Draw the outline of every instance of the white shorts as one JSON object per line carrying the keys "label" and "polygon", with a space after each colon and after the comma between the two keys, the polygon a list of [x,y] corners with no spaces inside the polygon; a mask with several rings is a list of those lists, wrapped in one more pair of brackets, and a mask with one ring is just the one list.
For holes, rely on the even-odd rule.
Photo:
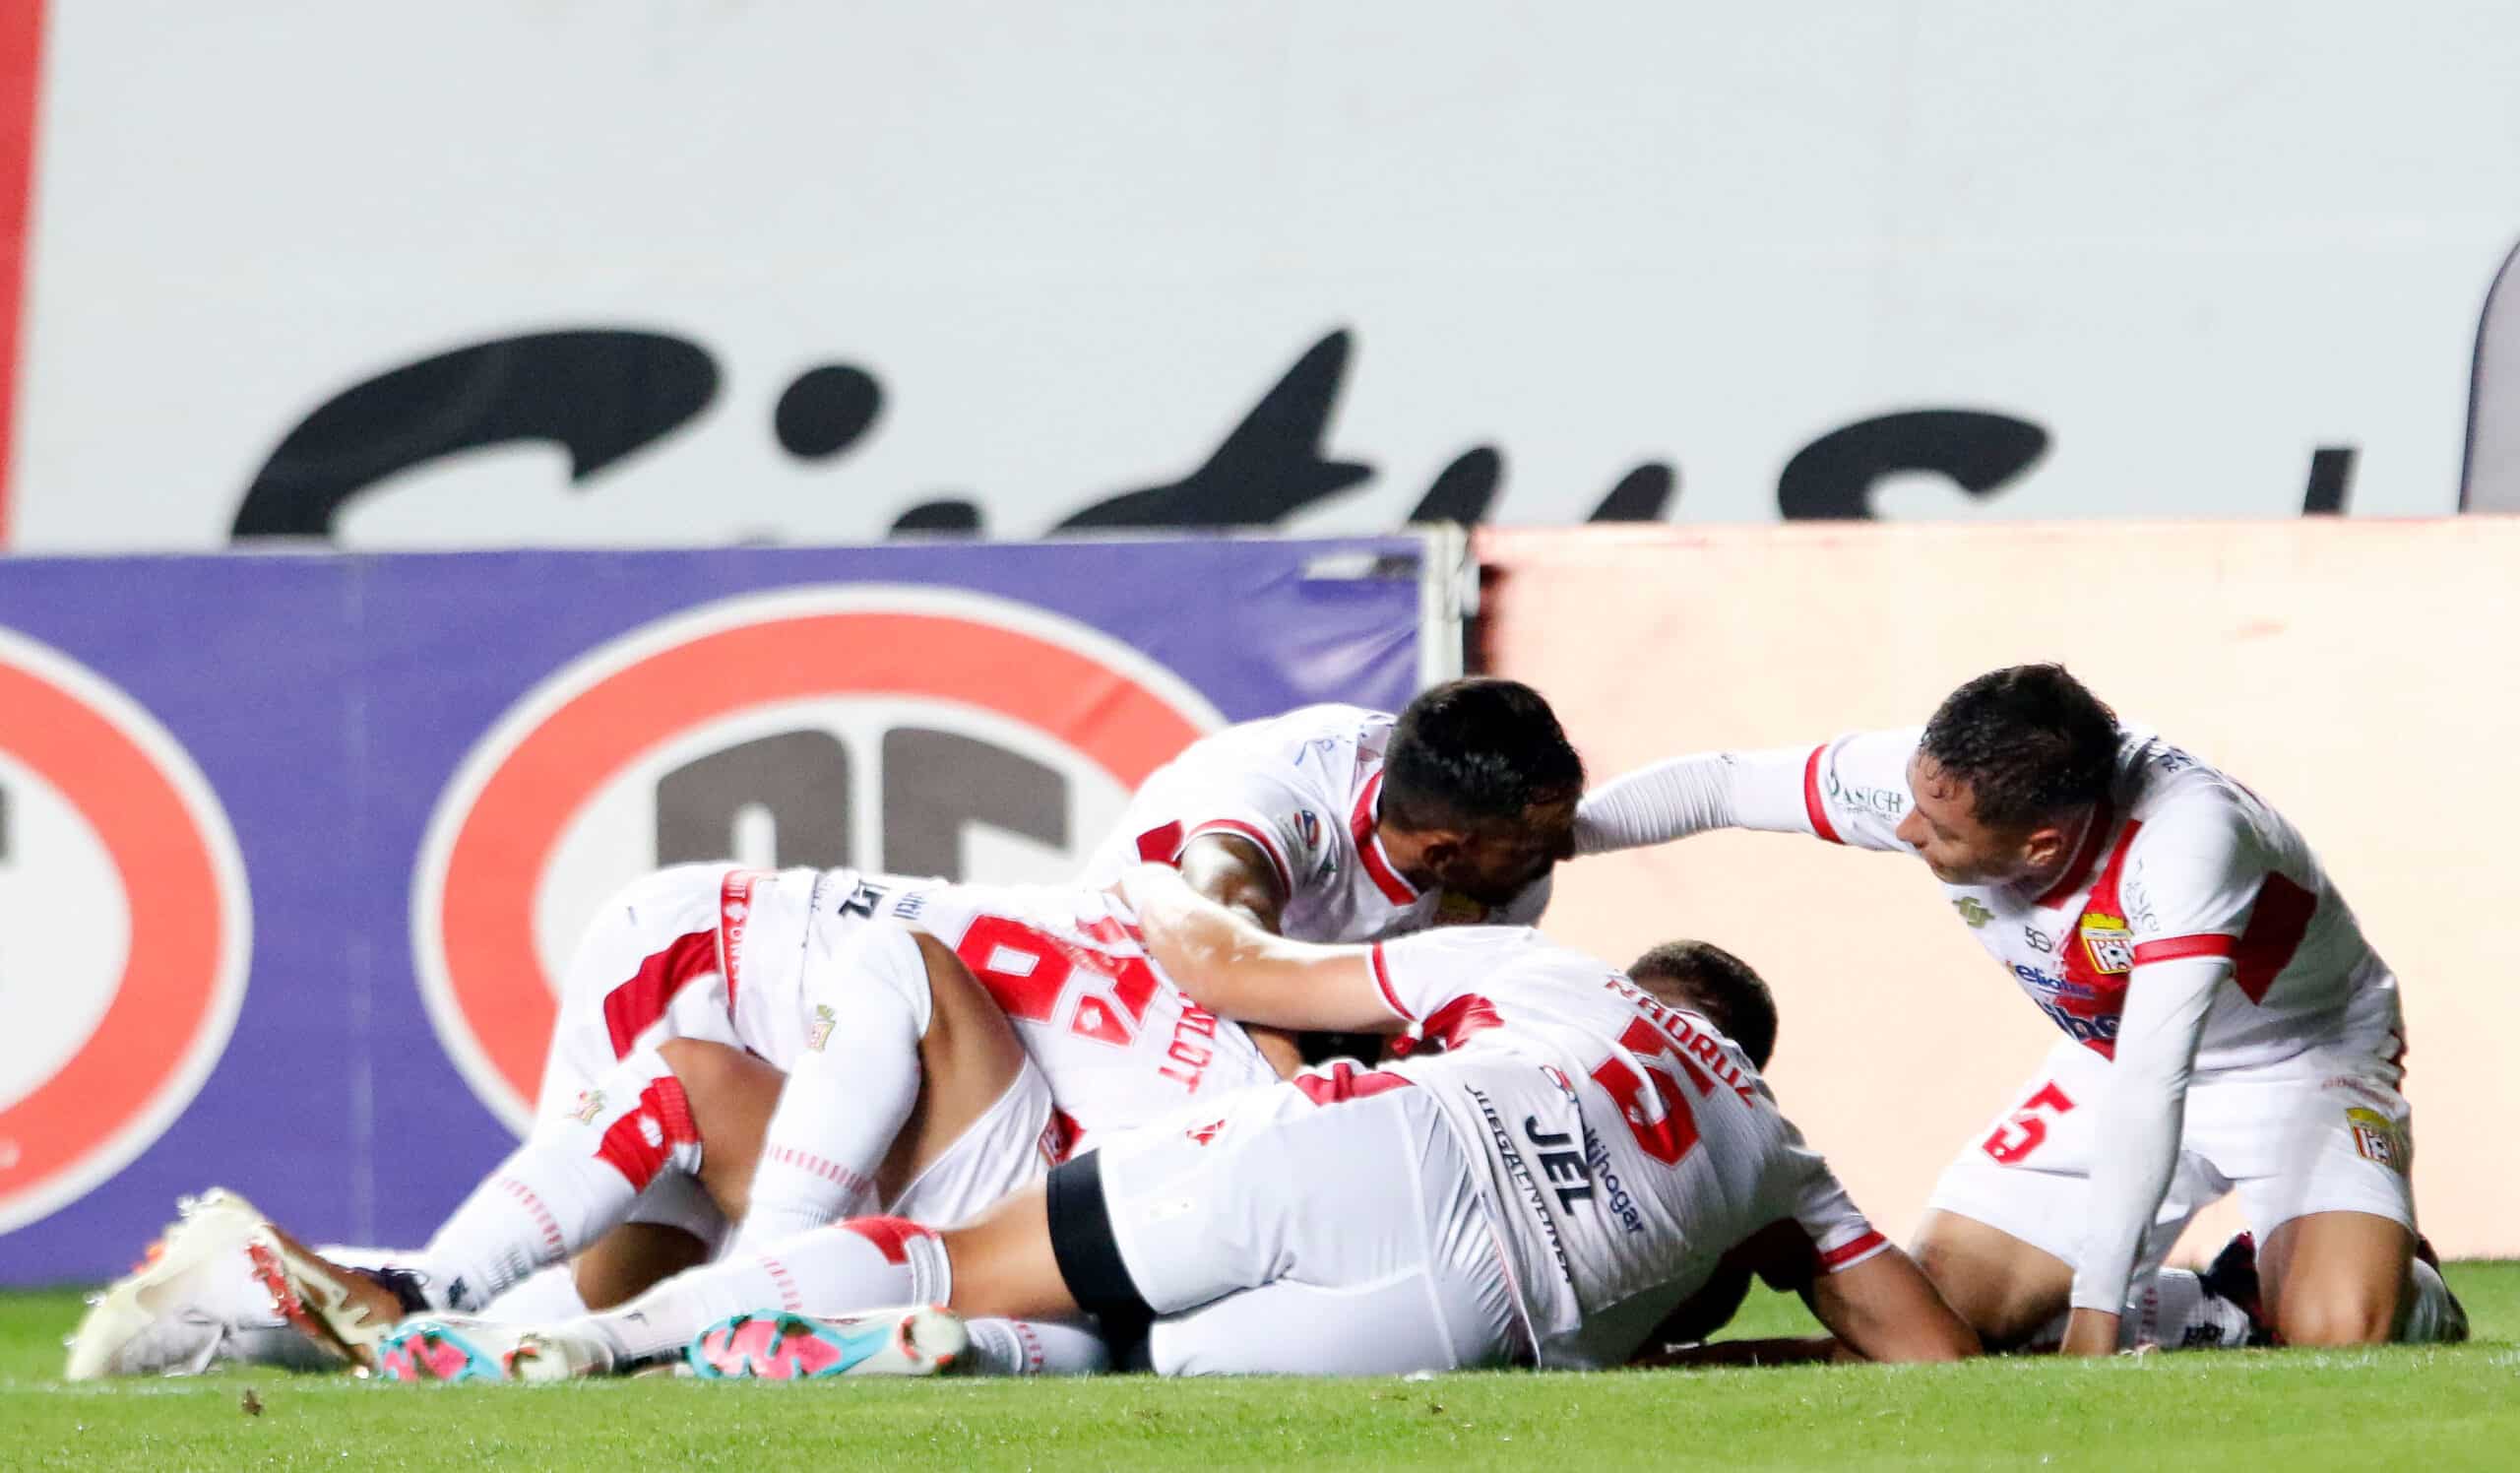
{"label": "white shorts", "polygon": [[[2294,1217],[2330,1210],[2386,1216],[2413,1229],[2411,1111],[2388,1065],[2366,1055],[2341,1053],[2290,1060],[2279,1068],[2200,1076],[2188,1089],[2179,1160],[2135,1270],[2139,1278],[2157,1268],[2195,1213],[2235,1188],[2258,1241]],[[2076,1267],[2090,1214],[2088,1180],[2097,1153],[2097,1104],[2110,1082],[2110,1061],[2068,1039],[2053,1046],[2042,1068],[1983,1134],[1968,1143],[1938,1182],[1928,1206],[1994,1227]]]}
{"label": "white shorts", "polygon": [[[536,1121],[570,1118],[587,1091],[624,1088],[636,1098],[637,1082],[609,1080],[622,1057],[637,1044],[687,1038],[741,1048],[716,947],[726,877],[751,873],[717,863],[673,865],[637,880],[606,901],[580,938],[562,981],[536,1114]],[[728,1230],[724,1216],[695,1179],[670,1170],[660,1174],[632,1207],[627,1220],[682,1228],[716,1250]]]}
{"label": "white shorts", "polygon": [[1011,1193],[1040,1183],[1055,1159],[1056,1135],[1051,1128],[1052,1100],[1045,1077],[1030,1056],[1025,1056],[1018,1076],[980,1118],[959,1136],[883,1209],[885,1213],[941,1229],[960,1225]]}
{"label": "white shorts", "polygon": [[1149,1361],[1159,1374],[1390,1374],[1504,1365],[1529,1359],[1529,1341],[1496,1233],[1480,1201],[1470,1158],[1424,1089],[1413,1085],[1320,1106],[1291,1084],[1244,1091],[1109,1138],[1101,1149],[1102,1188],[1114,1248],[1140,1294],[1159,1316],[1149,1334]]}

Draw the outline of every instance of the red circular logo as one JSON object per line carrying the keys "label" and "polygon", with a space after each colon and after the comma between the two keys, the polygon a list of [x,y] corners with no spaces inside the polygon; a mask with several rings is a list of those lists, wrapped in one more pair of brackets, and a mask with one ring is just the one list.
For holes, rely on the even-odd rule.
{"label": "red circular logo", "polygon": [[[223,1051],[242,1000],[250,943],[250,906],[236,842],[210,786],[173,737],[136,703],[99,675],[43,646],[0,630],[0,792],[8,796],[8,842],[0,860],[0,989],[18,995],[0,1051],[0,1233],[34,1221],[89,1192],[153,1143],[191,1101]],[[46,996],[46,1007],[27,1008],[30,994]]]}
{"label": "red circular logo", "polygon": [[[442,1042],[478,1096],[515,1128],[529,1120],[555,1015],[555,961],[599,895],[654,865],[654,845],[611,818],[628,778],[759,716],[873,705],[919,712],[1087,772],[1120,800],[1165,760],[1224,719],[1195,689],[1123,643],[1053,613],[984,596],[932,589],[856,586],[746,596],[687,611],[620,637],[573,661],[519,701],[467,756],[432,816],[417,866],[412,925],[421,990]],[[561,904],[549,903],[555,873],[607,866],[602,884],[573,883]]]}

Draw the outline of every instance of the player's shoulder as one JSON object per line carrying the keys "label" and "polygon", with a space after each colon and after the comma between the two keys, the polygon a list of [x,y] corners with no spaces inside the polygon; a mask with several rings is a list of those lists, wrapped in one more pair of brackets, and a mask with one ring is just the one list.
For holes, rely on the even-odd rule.
{"label": "player's shoulder", "polygon": [[2124,726],[2112,793],[2128,817],[2143,821],[2147,828],[2205,826],[2251,827],[2258,803],[2247,789],[2219,769],[2144,727]]}

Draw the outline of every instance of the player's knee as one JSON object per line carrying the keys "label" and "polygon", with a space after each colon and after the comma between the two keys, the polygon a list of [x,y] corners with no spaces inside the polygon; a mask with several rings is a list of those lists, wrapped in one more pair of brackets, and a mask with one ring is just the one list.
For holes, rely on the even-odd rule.
{"label": "player's knee", "polygon": [[2348,1286],[2334,1289],[2289,1288],[2275,1309],[2275,1330],[2285,1344],[2297,1347],[2338,1347],[2385,1343],[2390,1337],[2396,1307],[2394,1293]]}

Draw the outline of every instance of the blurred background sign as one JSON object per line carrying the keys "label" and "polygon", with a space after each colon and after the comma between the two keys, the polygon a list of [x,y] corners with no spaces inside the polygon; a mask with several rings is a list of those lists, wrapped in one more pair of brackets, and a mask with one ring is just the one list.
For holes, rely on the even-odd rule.
{"label": "blurred background sign", "polygon": [[1436,613],[1459,539],[1410,536],[1319,542],[1185,541],[813,550],[13,560],[0,573],[0,1282],[44,1282],[117,1271],[180,1192],[228,1180],[313,1234],[363,1241],[415,1242],[497,1157],[532,1100],[552,1013],[551,987],[588,916],[618,886],[662,863],[731,856],[750,865],[848,865],[996,881],[1067,879],[1145,775],[1206,730],[1319,700],[1395,707],[1459,657],[1459,624]]}

